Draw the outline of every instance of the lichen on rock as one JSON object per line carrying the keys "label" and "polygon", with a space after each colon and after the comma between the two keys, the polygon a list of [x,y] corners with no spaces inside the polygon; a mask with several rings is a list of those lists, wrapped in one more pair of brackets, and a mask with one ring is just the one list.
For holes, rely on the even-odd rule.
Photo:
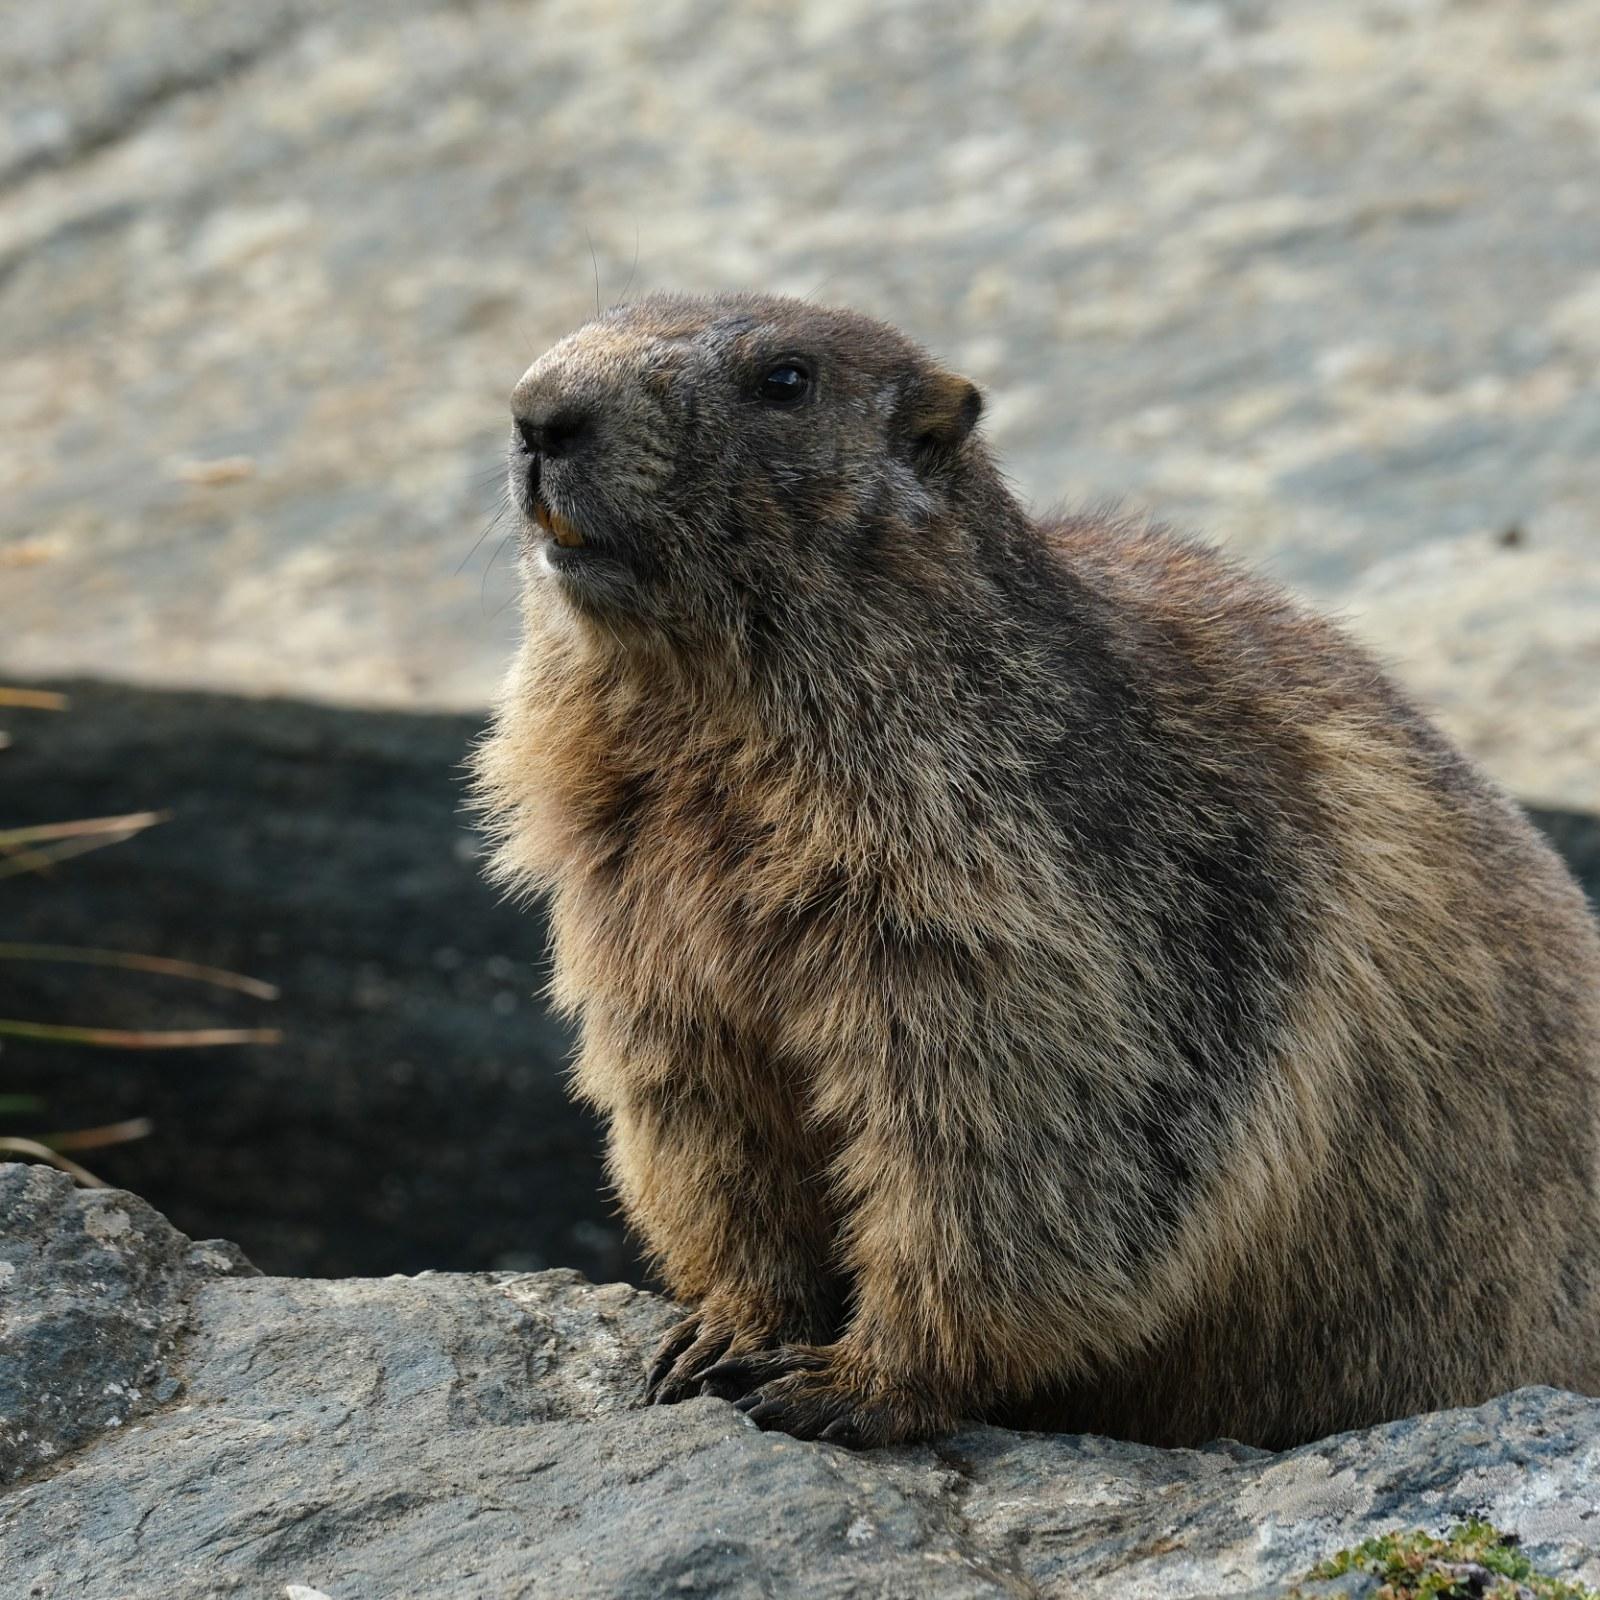
{"label": "lichen on rock", "polygon": [[1295,1596],[1327,1592],[1325,1583],[1354,1575],[1374,1578],[1373,1600],[1552,1600],[1600,1600],[1599,1591],[1538,1571],[1520,1547],[1520,1539],[1479,1518],[1452,1527],[1440,1538],[1422,1531],[1396,1532],[1370,1538],[1319,1563],[1307,1577],[1312,1589],[1296,1588]]}

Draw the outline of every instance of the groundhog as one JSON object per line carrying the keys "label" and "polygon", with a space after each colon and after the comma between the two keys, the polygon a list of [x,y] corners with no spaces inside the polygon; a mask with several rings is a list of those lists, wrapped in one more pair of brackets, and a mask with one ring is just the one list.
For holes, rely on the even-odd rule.
{"label": "groundhog", "polygon": [[706,1393],[733,1400],[760,1426],[862,1447],[927,1437],[967,1418],[1189,1445],[1223,1435],[1269,1448],[1536,1383],[1600,1391],[1600,939],[1578,888],[1522,815],[1337,628],[1200,543],[1104,515],[1033,520],[1008,489],[978,431],[980,393],[886,324],[786,298],[653,296],[599,316],[542,357],[514,388],[511,484],[521,521],[526,636],[475,764],[501,883],[549,893],[556,1001],[581,1027],[576,1090],[607,1118],[614,1184],[666,1287],[692,1310],[660,1348],[645,1393],[659,1405]]}

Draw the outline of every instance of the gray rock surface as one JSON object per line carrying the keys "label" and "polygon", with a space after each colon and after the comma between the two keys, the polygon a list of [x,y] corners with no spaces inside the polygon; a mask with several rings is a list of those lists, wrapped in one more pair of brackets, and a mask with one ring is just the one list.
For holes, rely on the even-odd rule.
{"label": "gray rock surface", "polygon": [[989,387],[989,427],[1021,489],[1041,504],[1115,497],[1207,532],[1350,616],[1505,782],[1529,798],[1600,810],[1600,392],[1600,205],[1595,204],[1600,8],[1574,0],[1144,0],[927,0],[753,8],[724,0],[363,0],[330,8],[296,0],[61,0],[10,10],[0,53],[0,667],[432,707],[482,705],[508,649],[510,576],[496,527],[459,571],[495,506],[507,390],[531,357],[603,297],[654,287],[760,286],[851,302],[901,322]]}
{"label": "gray rock surface", "polygon": [[[48,1173],[20,1180],[51,1203],[4,1216],[7,1242],[48,1258],[114,1213],[128,1216],[129,1306],[160,1322],[186,1304],[190,1333],[155,1364],[173,1391],[164,1408],[133,1419],[0,1495],[3,1594],[31,1600],[172,1600],[284,1594],[297,1584],[338,1600],[443,1597],[851,1596],[1166,1600],[1233,1595],[1276,1596],[1313,1562],[1372,1533],[1483,1514],[1515,1533],[1551,1572],[1600,1581],[1600,1400],[1528,1389],[1478,1408],[1403,1421],[1275,1456],[1230,1445],[1172,1453],[1088,1438],[970,1429],[936,1446],[860,1455],[759,1432],[726,1403],[708,1399],[661,1411],[636,1411],[641,1356],[673,1315],[665,1302],[627,1286],[593,1287],[571,1272],[330,1281],[183,1275],[170,1237],[129,1196],[76,1196]],[[49,1351],[0,1323],[0,1360],[25,1390],[52,1382]]]}
{"label": "gray rock surface", "polygon": [[171,1364],[194,1285],[206,1278],[254,1273],[235,1246],[217,1241],[194,1244],[136,1196],[116,1191],[78,1192],[68,1177],[47,1167],[0,1165],[0,1485],[171,1398],[178,1391]]}

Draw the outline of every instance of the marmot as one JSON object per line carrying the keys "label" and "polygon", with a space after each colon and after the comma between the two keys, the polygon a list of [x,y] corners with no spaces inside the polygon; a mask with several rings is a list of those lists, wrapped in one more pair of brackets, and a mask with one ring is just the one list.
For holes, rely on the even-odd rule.
{"label": "marmot", "polygon": [[688,1315],[657,1353],[649,1399],[721,1394],[765,1427],[862,1446],[927,1437],[965,1417],[1187,1445],[1224,1435],[1270,1448],[1531,1383],[1600,1390],[1600,937],[1578,888],[1522,815],[1337,628],[1199,543],[1105,516],[1030,519],[977,434],[981,395],[888,325],[786,298],[652,296],[595,318],[540,359],[514,388],[511,481],[524,526],[525,640],[475,764],[501,882],[550,892],[556,1001],[582,1026],[576,1090],[609,1118],[611,1169],[623,1206]]}

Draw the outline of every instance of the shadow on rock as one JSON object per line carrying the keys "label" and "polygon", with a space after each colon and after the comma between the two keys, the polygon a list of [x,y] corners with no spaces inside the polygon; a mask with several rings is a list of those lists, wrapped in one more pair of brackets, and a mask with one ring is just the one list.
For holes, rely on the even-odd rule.
{"label": "shadow on rock", "polygon": [[0,1088],[43,1097],[47,1109],[19,1132],[151,1116],[154,1136],[92,1158],[101,1175],[146,1197],[190,1234],[229,1236],[269,1273],[336,1275],[439,1269],[577,1267],[601,1281],[638,1276],[638,1267],[603,1191],[599,1128],[564,1092],[570,1038],[534,997],[545,976],[544,927],[537,913],[503,904],[481,879],[461,767],[481,717],[366,712],[287,702],[71,683],[66,714],[12,713],[2,767],[8,825],[163,808],[172,819],[126,843],[4,885],[7,939],[130,949],[237,969],[281,986],[275,1005],[145,974],[31,963],[5,964],[6,1016],[117,1027],[278,1026],[280,1046],[128,1053],[8,1041]]}

